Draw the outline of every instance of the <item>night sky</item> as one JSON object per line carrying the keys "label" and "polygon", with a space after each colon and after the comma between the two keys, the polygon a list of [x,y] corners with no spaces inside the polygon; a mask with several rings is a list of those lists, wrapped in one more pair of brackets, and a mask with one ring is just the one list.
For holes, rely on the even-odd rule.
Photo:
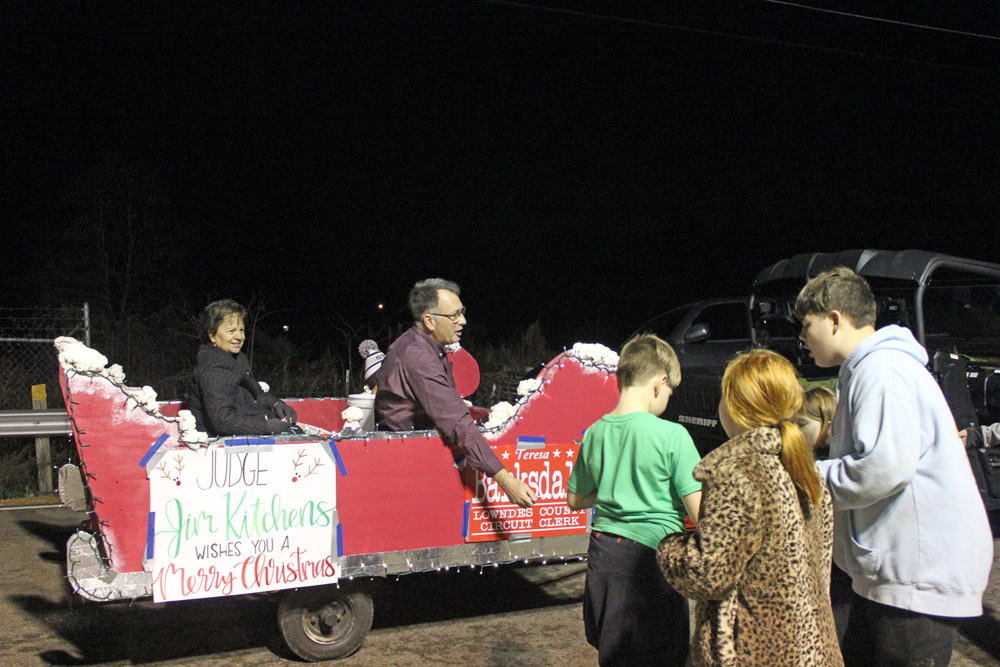
{"label": "night sky", "polygon": [[[330,323],[402,319],[407,291],[416,279],[438,275],[461,283],[473,334],[494,339],[510,336],[537,319],[556,347],[587,339],[617,346],[638,324],[672,306],[699,298],[745,293],[760,268],[795,253],[864,247],[919,248],[996,262],[1000,253],[1000,19],[993,3],[817,2],[835,14],[764,1],[684,6],[659,2],[158,2],[96,3],[35,1],[2,3],[0,208],[5,240],[0,255],[7,285],[0,307],[89,299],[83,273],[100,270],[101,262],[72,260],[73,237],[62,202],[90,169],[116,155],[153,177],[162,196],[154,248],[139,246],[145,262],[139,309],[173,301],[197,309],[209,298],[270,295],[270,326],[288,322],[299,340],[322,340]],[[950,32],[846,16],[852,12],[943,28]]]}

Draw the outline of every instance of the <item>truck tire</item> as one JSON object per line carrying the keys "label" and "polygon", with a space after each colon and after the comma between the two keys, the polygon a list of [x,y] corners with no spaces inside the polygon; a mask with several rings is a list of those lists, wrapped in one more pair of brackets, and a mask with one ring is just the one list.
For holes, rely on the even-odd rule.
{"label": "truck tire", "polygon": [[291,590],[284,593],[278,608],[278,621],[281,634],[288,648],[302,659],[308,661],[320,661],[338,659],[351,655],[361,647],[373,621],[373,604],[370,591],[355,585],[350,587],[318,586]]}

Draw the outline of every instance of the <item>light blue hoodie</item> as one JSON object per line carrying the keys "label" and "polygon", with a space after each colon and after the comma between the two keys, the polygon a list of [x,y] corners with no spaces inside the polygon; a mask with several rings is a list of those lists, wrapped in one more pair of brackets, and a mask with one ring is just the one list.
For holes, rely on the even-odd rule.
{"label": "light blue hoodie", "polygon": [[940,389],[926,366],[928,355],[909,330],[892,324],[879,330],[859,344],[841,366],[838,382],[838,406],[832,429],[831,458],[817,464],[829,488],[835,509],[834,562],[851,576],[854,590],[861,596],[883,604],[927,614],[954,617],[980,616],[981,604],[992,563],[992,538],[986,514],[952,415]]}

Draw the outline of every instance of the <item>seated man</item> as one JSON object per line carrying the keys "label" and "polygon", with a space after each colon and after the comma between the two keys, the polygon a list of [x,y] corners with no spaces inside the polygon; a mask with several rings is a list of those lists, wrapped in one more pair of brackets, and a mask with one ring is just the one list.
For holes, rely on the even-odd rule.
{"label": "seated man", "polygon": [[415,321],[414,326],[403,334],[390,346],[380,369],[368,382],[377,386],[374,409],[379,428],[396,431],[438,428],[460,464],[466,461],[475,469],[493,478],[512,502],[522,507],[532,507],[535,497],[530,487],[505,469],[476,426],[455,386],[450,363],[444,346],[458,343],[466,323],[465,310],[459,297],[460,287],[453,282],[435,278],[417,282],[409,294],[409,307]]}

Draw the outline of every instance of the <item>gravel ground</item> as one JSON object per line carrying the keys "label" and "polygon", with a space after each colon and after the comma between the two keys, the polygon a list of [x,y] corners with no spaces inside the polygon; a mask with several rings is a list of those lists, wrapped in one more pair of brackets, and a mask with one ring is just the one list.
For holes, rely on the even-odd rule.
{"label": "gravel ground", "polygon": [[[65,542],[83,516],[59,507],[38,509],[8,508],[0,510],[0,612],[4,629],[0,642],[0,665],[301,665],[282,645],[275,621],[276,604],[272,595],[161,604],[149,602],[99,604],[82,602],[70,592],[64,577]],[[471,571],[416,574],[386,581],[375,596],[375,622],[362,650],[337,664],[346,667],[384,665],[596,665],[596,652],[585,643],[580,613],[585,563],[517,566]],[[1000,566],[996,560],[986,600],[986,615],[964,625],[956,646],[952,666],[1000,665]]]}

